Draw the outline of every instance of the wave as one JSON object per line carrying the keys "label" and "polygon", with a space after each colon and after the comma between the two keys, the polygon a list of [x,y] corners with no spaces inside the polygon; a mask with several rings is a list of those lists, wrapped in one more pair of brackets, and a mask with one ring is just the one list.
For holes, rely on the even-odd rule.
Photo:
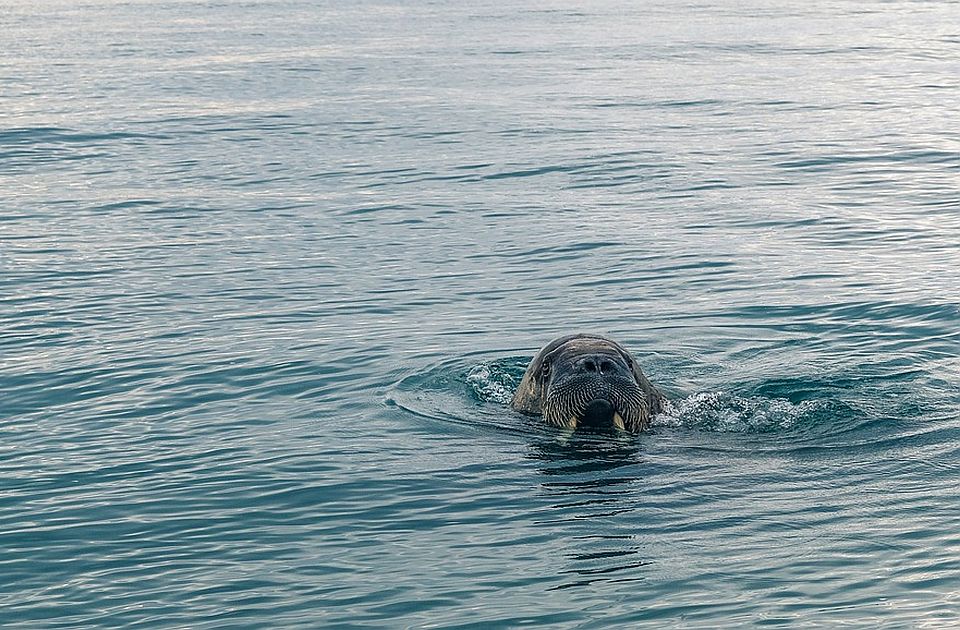
{"label": "wave", "polygon": [[[839,433],[860,426],[867,420],[864,411],[854,404],[837,398],[835,390],[824,389],[822,397],[810,391],[810,385],[797,380],[804,389],[802,400],[791,400],[789,396],[770,396],[746,392],[717,390],[678,395],[668,390],[669,400],[664,411],[653,420],[651,430],[657,432],[680,429],[716,433]],[[503,358],[471,363],[463,359],[455,359],[436,365],[421,373],[408,375],[393,388],[388,401],[419,417],[474,427],[487,427],[503,430],[529,432],[532,427],[541,427],[540,423],[512,411],[509,404],[530,358],[510,356]],[[777,386],[777,391],[783,394],[783,386]],[[753,391],[764,387],[754,384]],[[552,430],[544,426],[539,431]]]}

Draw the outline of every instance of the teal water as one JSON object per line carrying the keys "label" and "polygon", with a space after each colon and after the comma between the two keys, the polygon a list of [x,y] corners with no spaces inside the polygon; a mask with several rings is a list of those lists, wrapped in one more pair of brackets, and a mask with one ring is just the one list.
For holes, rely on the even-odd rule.
{"label": "teal water", "polygon": [[[960,622],[960,378],[960,36],[956,3],[944,2],[480,2],[230,2],[7,0],[0,10],[0,625],[22,628],[613,627],[951,627]],[[531,355],[553,336],[580,330],[608,333],[629,348],[673,402],[648,433],[624,443],[585,438],[569,443],[505,404]]]}

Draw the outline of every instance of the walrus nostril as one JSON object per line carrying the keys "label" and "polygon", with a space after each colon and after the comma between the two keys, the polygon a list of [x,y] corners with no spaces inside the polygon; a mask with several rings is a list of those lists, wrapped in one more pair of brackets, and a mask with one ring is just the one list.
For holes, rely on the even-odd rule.
{"label": "walrus nostril", "polygon": [[581,360],[578,365],[580,372],[591,374],[597,374],[605,376],[614,374],[619,372],[617,364],[613,360],[600,357],[589,357]]}

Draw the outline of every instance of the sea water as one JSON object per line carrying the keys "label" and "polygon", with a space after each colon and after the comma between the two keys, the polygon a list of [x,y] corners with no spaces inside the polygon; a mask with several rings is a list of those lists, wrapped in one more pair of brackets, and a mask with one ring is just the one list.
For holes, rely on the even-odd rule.
{"label": "sea water", "polygon": [[[0,623],[17,628],[622,627],[949,627],[960,623],[960,15],[947,1],[543,2],[6,0],[0,11]],[[553,337],[575,331],[605,332],[626,346],[672,402],[647,433],[628,439],[561,435],[509,409],[509,398],[532,355]]]}

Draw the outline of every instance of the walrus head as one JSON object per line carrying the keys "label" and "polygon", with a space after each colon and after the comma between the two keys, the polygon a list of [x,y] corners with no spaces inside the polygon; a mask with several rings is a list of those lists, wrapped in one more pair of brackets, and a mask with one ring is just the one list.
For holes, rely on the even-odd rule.
{"label": "walrus head", "polygon": [[559,338],[544,347],[531,362],[512,401],[512,407],[520,412],[542,416],[548,424],[573,429],[582,426],[604,429],[613,428],[637,433],[648,427],[652,416],[660,412],[664,397],[645,377],[630,354],[615,341],[598,335],[577,334]]}

